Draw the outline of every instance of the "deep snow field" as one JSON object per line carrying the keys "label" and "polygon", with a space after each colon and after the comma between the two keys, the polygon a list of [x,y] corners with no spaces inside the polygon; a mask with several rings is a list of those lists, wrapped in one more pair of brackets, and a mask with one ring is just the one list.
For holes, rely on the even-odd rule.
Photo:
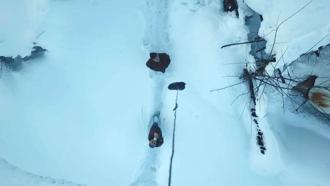
{"label": "deep snow field", "polygon": [[[291,101],[286,99],[284,107],[281,96],[269,87],[257,105],[261,126],[265,134],[266,150],[265,155],[260,154],[257,148],[248,105],[249,95],[237,96],[248,91],[244,83],[221,91],[209,91],[241,82],[238,78],[247,62],[252,63],[254,58],[249,55],[250,45],[242,45],[221,49],[221,45],[247,41],[248,29],[244,23],[244,17],[251,14],[249,7],[263,16],[259,34],[268,41],[266,51],[271,51],[276,26],[310,1],[296,0],[238,0],[240,17],[236,18],[235,13],[225,13],[220,0],[116,0],[0,0],[0,56],[26,55],[30,52],[34,42],[48,50],[44,57],[24,65],[22,70],[17,72],[2,69],[0,73],[0,186],[39,186],[62,185],[121,186],[168,186],[168,172],[171,153],[171,144],[176,92],[167,89],[168,84],[177,81],[184,81],[187,85],[185,90],[179,92],[176,125],[175,151],[172,176],[172,186],[326,186],[330,185],[330,123],[306,112],[295,113]],[[330,23],[327,19],[330,14],[330,2],[326,0],[313,0],[305,8],[282,25],[278,31],[274,52],[282,57],[279,67],[296,60],[300,55],[330,43]],[[161,110],[161,125],[165,141],[161,148],[149,149],[147,138],[151,117],[156,110]],[[150,52],[168,52],[171,58],[171,64],[165,74],[150,71],[145,65]],[[296,70],[303,75],[320,72],[322,76],[330,75],[330,65],[323,65],[310,71],[308,65],[302,66]],[[322,60],[323,64],[329,62],[326,55]]]}

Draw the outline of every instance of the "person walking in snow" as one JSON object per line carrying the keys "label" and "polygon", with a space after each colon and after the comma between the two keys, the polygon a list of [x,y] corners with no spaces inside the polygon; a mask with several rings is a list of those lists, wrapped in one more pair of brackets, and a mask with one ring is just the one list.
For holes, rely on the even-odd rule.
{"label": "person walking in snow", "polygon": [[224,11],[226,12],[230,12],[235,11],[236,17],[239,18],[238,5],[236,0],[223,0]]}
{"label": "person walking in snow", "polygon": [[157,123],[154,123],[151,128],[149,132],[148,138],[149,140],[149,146],[152,148],[156,147],[160,147],[163,143],[163,139],[161,130]]}
{"label": "person walking in snow", "polygon": [[150,129],[148,137],[149,142],[149,146],[152,148],[156,147],[160,147],[163,143],[164,142],[161,129],[159,126],[159,115],[155,115],[153,118],[153,124],[151,128]]}
{"label": "person walking in snow", "polygon": [[151,70],[158,71],[164,73],[165,73],[166,68],[169,66],[170,62],[170,58],[168,54],[164,53],[154,53],[154,52],[149,54],[150,58],[149,59],[146,63],[146,66],[150,68]]}

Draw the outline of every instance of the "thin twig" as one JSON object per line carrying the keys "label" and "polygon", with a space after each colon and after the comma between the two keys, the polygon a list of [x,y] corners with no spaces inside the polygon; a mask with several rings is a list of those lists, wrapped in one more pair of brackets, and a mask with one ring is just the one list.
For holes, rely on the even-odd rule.
{"label": "thin twig", "polygon": [[223,48],[231,46],[240,45],[244,44],[255,43],[259,42],[266,41],[265,39],[260,39],[251,41],[243,42],[235,43],[227,44],[220,47]]}
{"label": "thin twig", "polygon": [[282,87],[276,84],[273,84],[269,82],[264,81],[263,79],[255,78],[255,79],[260,81],[271,86],[275,88],[285,89],[292,90],[290,88],[286,87]]}
{"label": "thin twig", "polygon": [[298,111],[302,106],[308,102],[307,98],[305,101],[304,99],[304,102],[297,107],[296,109],[297,113]]}
{"label": "thin twig", "polygon": [[260,52],[266,49],[266,47],[264,47],[262,48],[257,50],[256,53]]}
{"label": "thin twig", "polygon": [[42,36],[45,32],[46,31],[43,31],[37,35],[36,38],[37,39]]}
{"label": "thin twig", "polygon": [[[286,48],[284,52],[283,52],[281,56],[277,61],[274,67],[274,69],[275,69],[281,59],[283,59],[284,55],[286,52],[288,48]],[[284,61],[283,60],[283,62],[284,62]]]}
{"label": "thin twig", "polygon": [[305,53],[305,54],[309,53],[312,49],[325,39],[329,34],[326,34],[325,36],[316,43],[306,52]]}
{"label": "thin twig", "polygon": [[231,105],[235,103],[234,102],[238,100],[238,98],[245,95],[249,93],[250,92],[244,92],[246,93],[242,93],[235,97],[231,104]]}
{"label": "thin twig", "polygon": [[313,0],[311,0],[302,7],[295,12],[285,19],[280,23],[279,24],[276,29],[275,32],[275,34],[272,47],[270,53],[271,56],[274,48],[274,47],[278,31],[281,25],[282,25],[287,21],[296,15],[304,9],[309,5],[311,4]]}
{"label": "thin twig", "polygon": [[330,81],[330,79],[329,79],[327,80],[326,80],[318,84],[318,86],[322,85]]}
{"label": "thin twig", "polygon": [[230,85],[222,88],[216,89],[209,90],[211,91],[209,92],[220,91],[231,87],[236,86],[243,83],[243,81],[232,85]]}

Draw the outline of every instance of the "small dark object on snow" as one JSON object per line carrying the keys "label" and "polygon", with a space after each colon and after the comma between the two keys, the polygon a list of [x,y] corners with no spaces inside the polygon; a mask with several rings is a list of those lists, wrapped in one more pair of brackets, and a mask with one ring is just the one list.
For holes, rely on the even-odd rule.
{"label": "small dark object on snow", "polygon": [[262,154],[265,154],[265,150],[266,150],[263,137],[263,133],[262,132],[258,130],[257,137],[257,144],[259,145],[260,151]]}
{"label": "small dark object on snow", "polygon": [[0,56],[0,63],[10,63],[14,61],[13,57],[10,57]]}
{"label": "small dark object on snow", "polygon": [[[255,119],[253,119],[254,123],[258,125],[259,124],[257,120]],[[254,117],[258,117],[256,116],[255,116],[252,114],[250,114]]]}
{"label": "small dark object on snow", "polygon": [[317,57],[321,56],[320,55],[320,54],[319,50],[318,50],[314,52]]}
{"label": "small dark object on snow", "polygon": [[263,146],[264,146],[264,143],[262,139],[262,136],[258,135],[257,136],[258,145]]}
{"label": "small dark object on snow", "polygon": [[308,94],[310,89],[314,86],[316,78],[318,77],[314,75],[312,75],[310,76],[305,80],[299,83],[295,86],[294,85],[293,90],[297,91],[303,94],[303,95],[307,100],[308,98]]}
{"label": "small dark object on snow", "polygon": [[146,65],[146,66],[155,71],[159,71],[163,73],[165,73],[166,68],[169,66],[170,62],[170,58],[168,54],[164,53],[155,53],[153,52],[149,54],[150,58],[147,62]]}
{"label": "small dark object on snow", "polygon": [[17,71],[21,69],[24,62],[26,61],[40,57],[44,55],[45,51],[47,51],[47,50],[39,46],[34,46],[32,49],[31,54],[28,56],[22,57],[19,55],[18,54],[15,58],[11,56],[9,57],[4,56],[0,56],[0,64],[2,68],[2,64],[3,65],[8,69],[10,69],[14,71]]}
{"label": "small dark object on snow", "polygon": [[284,83],[282,84],[286,83],[281,71],[278,67],[277,69],[274,70],[274,73],[275,77],[280,78],[282,83]]}
{"label": "small dark object on snow", "polygon": [[260,75],[264,74],[265,70],[267,66],[270,62],[276,62],[276,55],[274,54],[268,58],[264,59],[260,59],[256,61],[256,64],[257,68],[256,73]]}
{"label": "small dark object on snow", "polygon": [[163,143],[163,139],[161,130],[159,126],[158,127],[158,123],[155,122],[150,129],[148,137],[149,142],[149,146],[152,148],[156,147],[160,147]]}
{"label": "small dark object on snow", "polygon": [[22,59],[25,61],[33,59],[40,57],[42,57],[47,50],[48,49],[45,49],[40,46],[34,46],[32,49],[31,54],[28,56],[26,56]]}
{"label": "small dark object on snow", "polygon": [[[251,100],[252,100],[254,105],[256,105],[256,98],[254,90],[254,85],[252,79],[252,75],[245,67],[243,70],[243,76],[242,74],[243,79],[247,81],[250,95]],[[251,114],[253,114],[252,112]],[[255,109],[254,110],[255,112]]]}
{"label": "small dark object on snow", "polygon": [[325,46],[320,46],[315,52],[315,54],[318,58],[320,56],[320,52],[323,48]]}
{"label": "small dark object on snow", "polygon": [[235,11],[237,18],[239,17],[238,6],[237,1],[235,0],[223,0],[224,11],[226,12],[230,12]]}
{"label": "small dark object on snow", "polygon": [[256,115],[256,111],[255,108],[251,108],[251,115],[254,117],[259,117]]}
{"label": "small dark object on snow", "polygon": [[185,83],[183,82],[173,82],[175,83],[171,83],[168,87],[169,90],[184,90],[185,88]]}

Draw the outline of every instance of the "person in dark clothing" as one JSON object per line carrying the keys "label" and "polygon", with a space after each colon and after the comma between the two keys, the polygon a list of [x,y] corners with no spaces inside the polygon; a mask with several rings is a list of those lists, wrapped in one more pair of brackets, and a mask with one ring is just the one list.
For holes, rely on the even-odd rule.
{"label": "person in dark clothing", "polygon": [[161,146],[163,143],[163,139],[161,130],[159,126],[158,127],[158,123],[154,122],[151,128],[150,129],[148,137],[149,142],[149,146],[152,148]]}
{"label": "person in dark clothing", "polygon": [[223,0],[224,11],[226,12],[230,12],[235,11],[237,18],[239,17],[238,6],[237,1],[235,0]]}
{"label": "person in dark clothing", "polygon": [[151,53],[149,54],[150,58],[146,63],[146,66],[150,68],[150,69],[155,71],[159,71],[163,73],[165,73],[166,68],[169,66],[170,62],[170,58],[168,54],[164,53]]}

